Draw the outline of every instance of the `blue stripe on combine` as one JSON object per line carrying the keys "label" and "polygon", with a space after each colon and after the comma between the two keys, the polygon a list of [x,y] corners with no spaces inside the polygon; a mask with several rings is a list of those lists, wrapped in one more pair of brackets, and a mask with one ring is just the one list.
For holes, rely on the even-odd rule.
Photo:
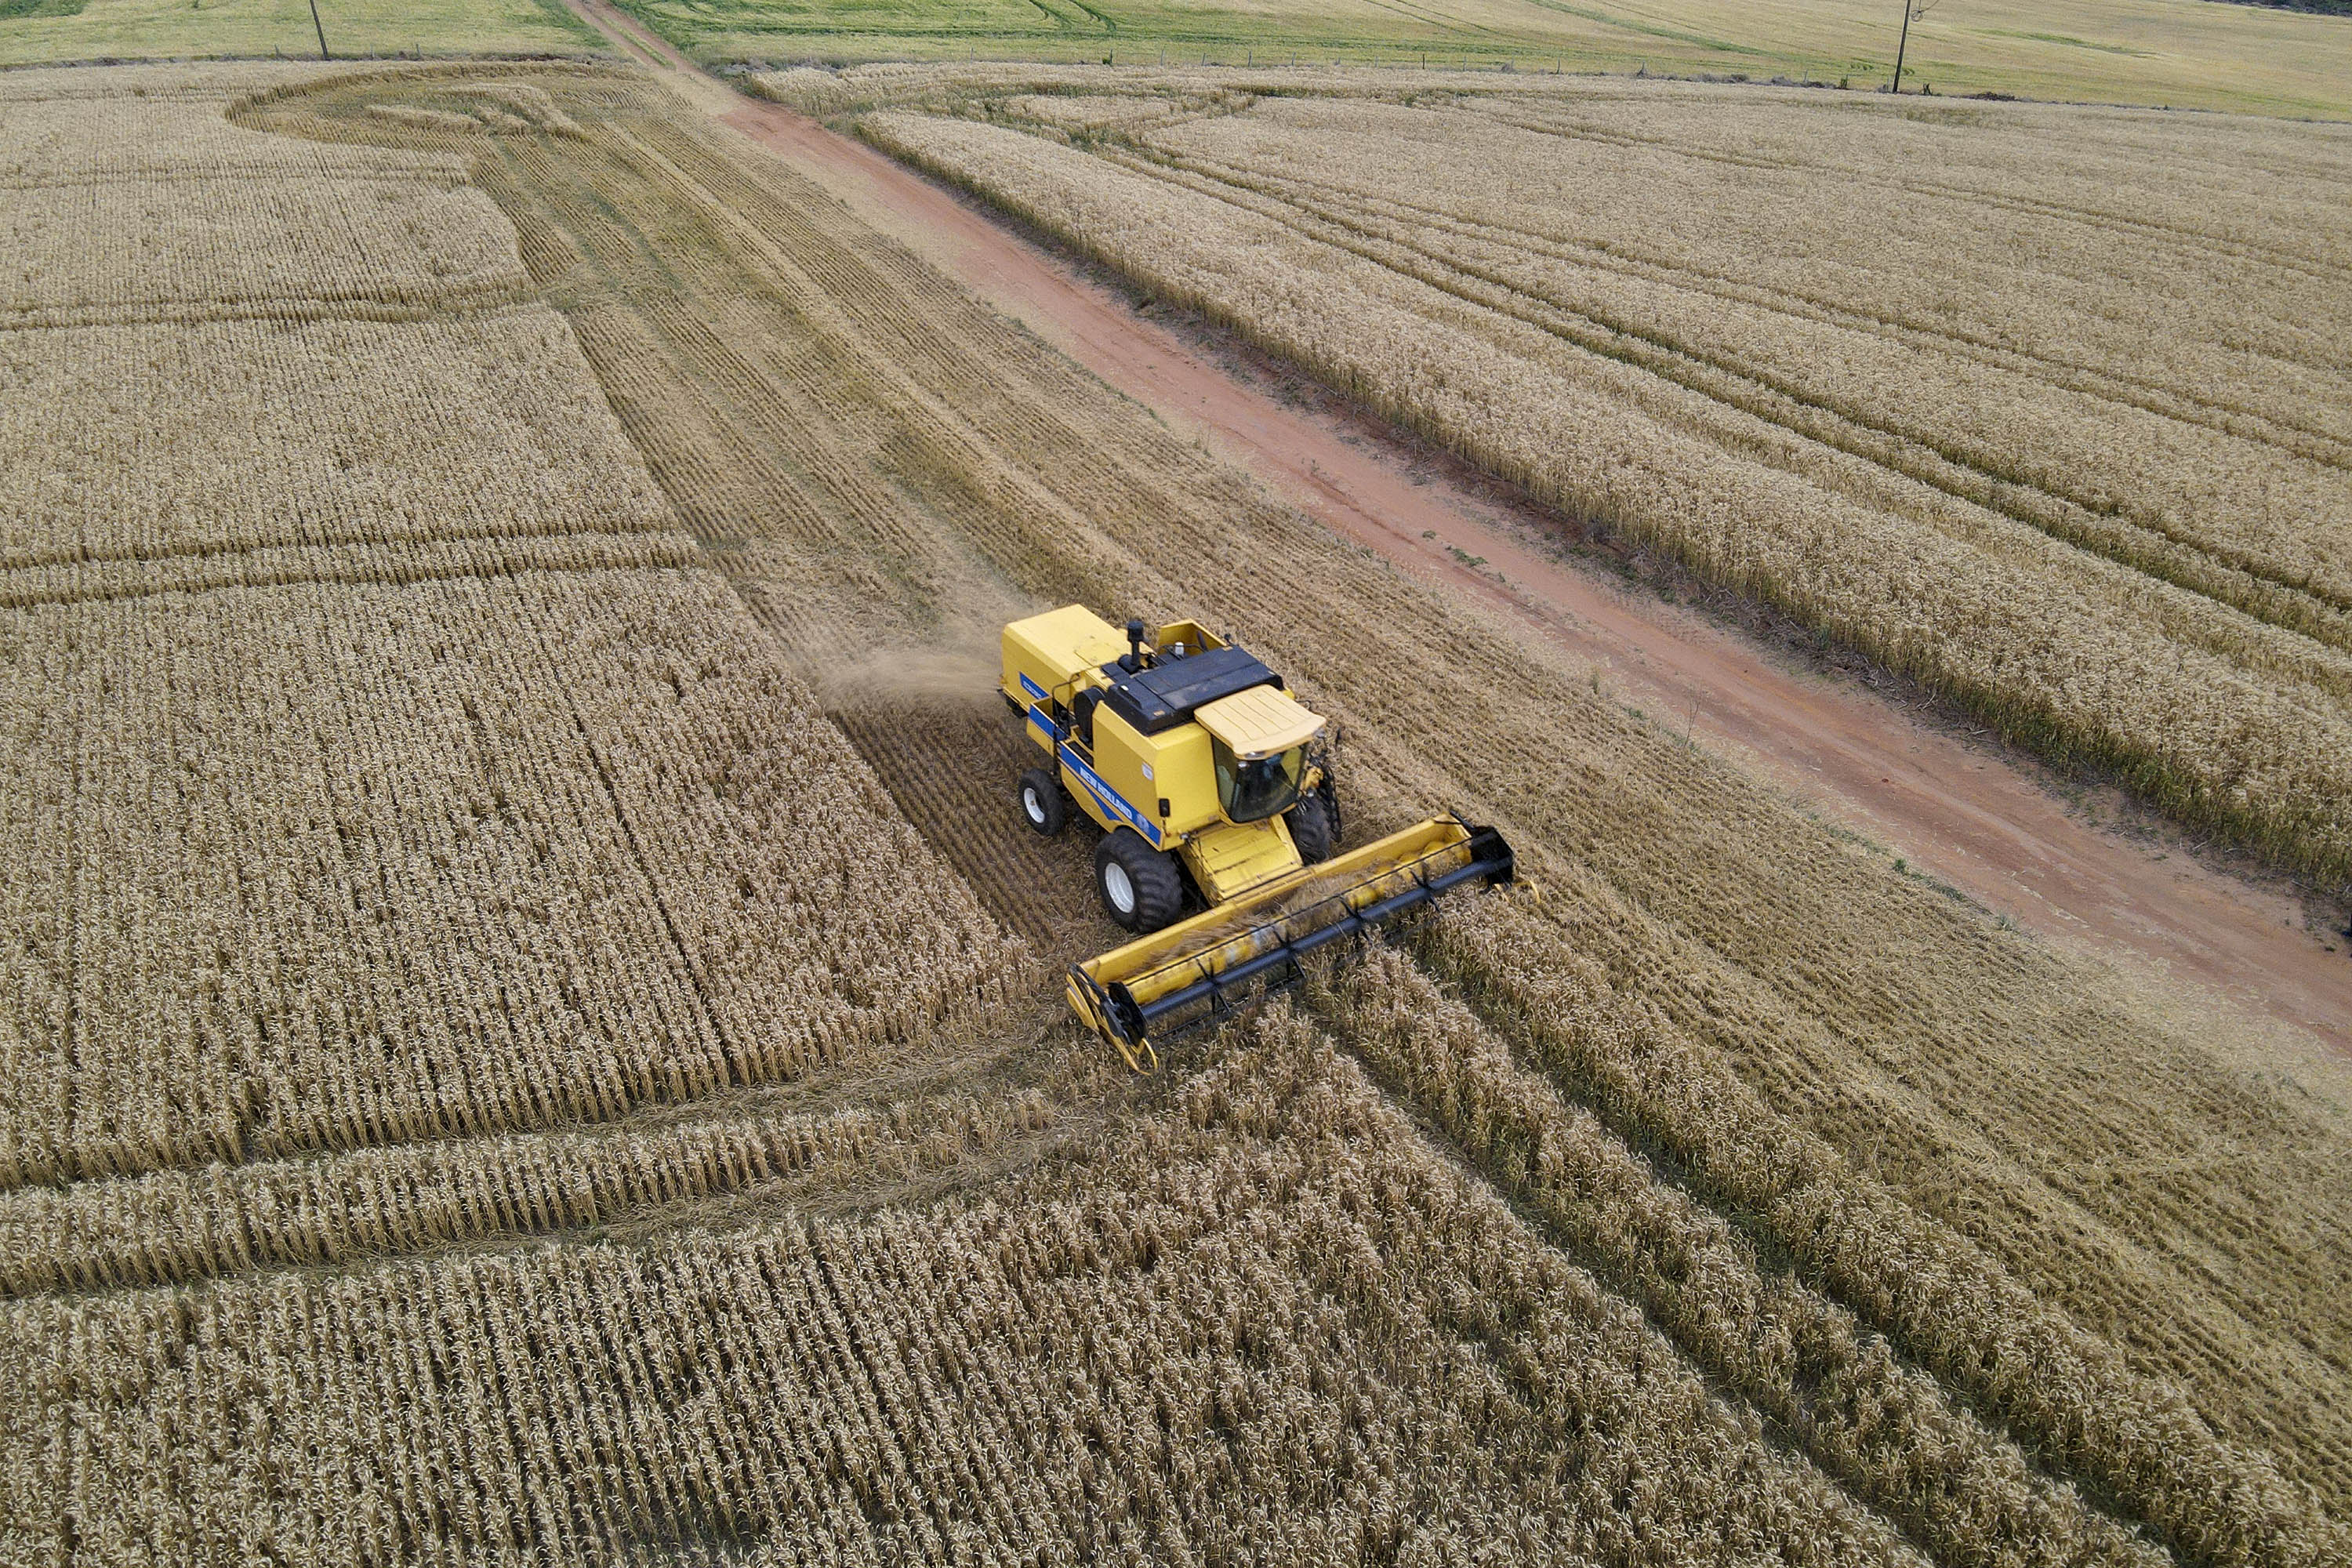
{"label": "blue stripe on combine", "polygon": [[[1033,702],[1027,712],[1028,723],[1036,730],[1047,743],[1057,746],[1060,761],[1078,778],[1108,815],[1131,826],[1157,848],[1161,841],[1160,830],[1108,784],[1065,741],[1062,733],[1041,705]],[[1025,675],[1021,676],[1022,686],[1034,698],[1042,700],[1047,695]]]}
{"label": "blue stripe on combine", "polygon": [[1065,764],[1084,784],[1108,814],[1123,821],[1141,835],[1156,848],[1160,844],[1161,836],[1157,826],[1149,821],[1084,762],[1069,745],[1060,747],[1060,756]]}

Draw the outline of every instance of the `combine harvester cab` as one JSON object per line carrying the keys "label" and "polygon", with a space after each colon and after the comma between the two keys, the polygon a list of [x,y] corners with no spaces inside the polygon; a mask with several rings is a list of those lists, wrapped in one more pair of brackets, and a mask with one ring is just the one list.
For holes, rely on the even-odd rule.
{"label": "combine harvester cab", "polygon": [[1041,834],[1061,830],[1069,799],[1106,831],[1095,855],[1097,889],[1107,911],[1139,939],[1071,968],[1066,993],[1075,1011],[1140,1072],[1157,1068],[1153,1040],[1218,1015],[1238,995],[1295,978],[1306,954],[1417,910],[1467,881],[1508,882],[1514,872],[1513,852],[1497,831],[1440,816],[1335,857],[1341,818],[1325,758],[1328,724],[1289,694],[1281,678],[1245,650],[1187,620],[1148,630],[1131,619],[1124,634],[1077,605],[1006,626],[1000,690],[1052,763],[1022,776],[1023,816]]}

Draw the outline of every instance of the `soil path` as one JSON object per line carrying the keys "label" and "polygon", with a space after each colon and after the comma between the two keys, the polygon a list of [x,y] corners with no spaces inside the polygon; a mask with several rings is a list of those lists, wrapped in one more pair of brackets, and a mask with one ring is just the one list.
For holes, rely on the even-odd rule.
{"label": "soil path", "polygon": [[1239,378],[1210,351],[1139,314],[1128,297],[1087,277],[949,189],[806,118],[735,92],[603,0],[571,0],[575,8],[700,108],[764,145],[881,228],[1188,436],[1196,435],[1339,531],[1424,575],[1506,607],[1533,632],[1608,666],[1623,700],[1786,786],[1811,808],[1858,829],[1988,907],[2062,944],[2161,971],[2352,1052],[2352,960],[2344,937],[2307,929],[2302,901],[2201,863],[2166,834],[2127,837],[2086,819],[2035,765],[1935,726],[1853,681],[1826,676],[1734,630],[1567,564],[1543,544],[1543,517],[1431,464],[1345,410],[1300,405]]}

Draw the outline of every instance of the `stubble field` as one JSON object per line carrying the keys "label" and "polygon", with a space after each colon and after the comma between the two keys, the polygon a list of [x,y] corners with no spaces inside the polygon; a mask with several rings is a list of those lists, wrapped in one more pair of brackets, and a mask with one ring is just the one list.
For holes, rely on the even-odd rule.
{"label": "stubble field", "polygon": [[[2345,1089],[2331,1073],[2254,1069],[2201,1014],[2054,953],[1615,705],[1589,669],[1338,541],[965,297],[809,184],[620,69],[477,67],[13,75],[0,226],[44,262],[5,274],[12,418],[39,434],[5,487],[0,1016],[0,1554],[13,1560],[844,1560],[2313,1564],[2349,1551]],[[1350,730],[1345,784],[1360,834],[1446,805],[1505,826],[1538,889],[1476,900],[1130,1080],[1061,1017],[1053,974],[1109,933],[1085,908],[1084,844],[1022,836],[1004,795],[1018,752],[984,686],[987,637],[1008,613],[1073,599],[1233,625]],[[179,206],[172,245],[52,261],[38,238],[67,186],[104,223]],[[75,437],[112,429],[131,456],[106,463]]]}

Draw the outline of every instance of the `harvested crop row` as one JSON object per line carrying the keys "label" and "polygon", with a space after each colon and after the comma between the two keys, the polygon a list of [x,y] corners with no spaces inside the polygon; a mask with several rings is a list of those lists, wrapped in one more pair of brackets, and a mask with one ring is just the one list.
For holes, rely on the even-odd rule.
{"label": "harvested crop row", "polygon": [[0,620],[0,742],[33,787],[8,795],[1,890],[20,974],[11,1027],[0,1042],[12,1092],[0,1121],[0,1170],[7,1184],[538,1126],[791,1075],[1002,994],[1015,955],[962,885],[941,868],[715,578],[693,572],[293,587],[36,607]]}
{"label": "harvested crop row", "polygon": [[[987,1197],[874,1217],[688,1235],[653,1245],[453,1258],[341,1275],[285,1274],[185,1292],[22,1301],[0,1307],[0,1420],[15,1435],[0,1473],[12,1556],[54,1552],[69,1525],[83,1552],[110,1555],[163,1538],[196,1555],[327,1561],[525,1553],[601,1561],[639,1547],[750,1548],[780,1561],[1010,1556],[1056,1562],[1268,1553],[1286,1561],[1493,1554],[1564,1563],[1916,1563],[1896,1539],[1805,1465],[1776,1456],[1651,1331],[1420,1141],[1355,1069],[1300,1029],[1276,1023],[1086,1163],[1033,1173]],[[173,1441],[153,1443],[155,1411],[170,1410]]]}
{"label": "harvested crop row", "polygon": [[292,1161],[262,1161],[0,1193],[0,1294],[18,1295],[182,1283],[258,1268],[350,1264],[370,1258],[628,1222],[658,1206],[697,1204],[798,1178],[835,1186],[855,1177],[870,1183],[988,1153],[1008,1139],[1049,1129],[1056,1109],[1034,1089],[994,1100],[967,1094],[784,1114],[757,1100],[709,1102],[667,1121],[398,1145]]}
{"label": "harvested crop row", "polygon": [[845,734],[877,771],[897,806],[969,883],[995,917],[1035,945],[1042,955],[1066,965],[1099,949],[1105,938],[1097,907],[1088,894],[1090,846],[1076,833],[1050,841],[1038,837],[1007,808],[1008,781],[1036,763],[1034,747],[1024,735],[1009,734],[1003,708],[986,689],[974,689],[988,675],[960,665],[961,690],[923,691],[919,666],[913,692],[893,689],[887,669],[877,670],[869,683],[854,674],[827,696],[828,709]]}
{"label": "harvested crop row", "polygon": [[1765,1269],[1748,1240],[1655,1173],[1586,1110],[1566,1103],[1550,1081],[1517,1067],[1507,1046],[1398,951],[1375,951],[1358,970],[1316,981],[1317,1009],[1330,1016],[1335,1037],[1412,1104],[1425,1109],[1480,1169],[1543,1227],[1549,1238],[1631,1300],[1701,1366],[1790,1434],[1815,1462],[1901,1528],[1940,1564],[2005,1563],[2024,1542],[2045,1562],[2161,1564],[2167,1555],[2033,1470],[2014,1445],[1983,1426],[1924,1372],[1902,1364],[1845,1310],[1782,1273]]}
{"label": "harvested crop row", "polygon": [[561,316],[533,304],[466,319],[404,323],[242,321],[0,332],[0,376],[15,392],[0,410],[0,566],[215,554],[278,546],[442,542],[477,535],[515,536],[666,530],[675,520],[617,426]]}

